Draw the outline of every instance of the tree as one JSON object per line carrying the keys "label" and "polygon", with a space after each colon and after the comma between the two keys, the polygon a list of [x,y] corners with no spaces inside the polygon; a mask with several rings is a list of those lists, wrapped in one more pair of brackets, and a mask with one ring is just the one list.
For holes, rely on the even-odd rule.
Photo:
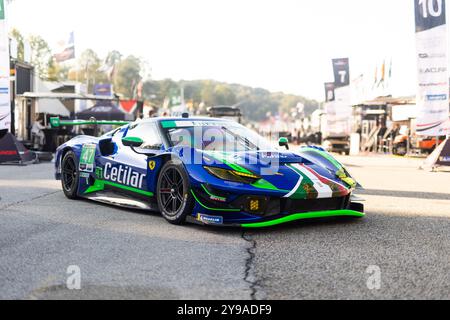
{"label": "tree", "polygon": [[109,66],[112,66],[118,63],[122,60],[123,55],[118,51],[116,50],[114,50],[109,52],[105,60],[105,64]]}
{"label": "tree", "polygon": [[215,86],[214,91],[214,105],[226,105],[230,106],[236,104],[236,96],[230,87],[224,84],[219,84]]}
{"label": "tree", "polygon": [[99,71],[102,63],[96,52],[91,49],[87,49],[81,54],[77,64],[80,72],[78,74],[80,82],[82,78],[87,84],[89,93],[93,91],[93,86],[98,83],[103,83],[108,81],[107,76],[104,72]]}
{"label": "tree", "polygon": [[69,79],[69,75],[70,67],[66,65],[64,65],[54,62],[52,62],[49,67],[48,70],[48,75],[47,80],[52,81],[65,81]]}
{"label": "tree", "polygon": [[201,94],[202,102],[203,102],[207,105],[211,106],[214,105],[214,89],[215,85],[212,80],[207,80],[202,83]]}
{"label": "tree", "polygon": [[10,33],[10,36],[14,39],[16,40],[18,48],[17,47],[18,53],[18,57],[16,58],[20,61],[24,61],[24,40],[23,36],[18,29],[14,28],[13,28]]}
{"label": "tree", "polygon": [[38,74],[41,79],[49,80],[49,69],[54,67],[54,62],[52,54],[49,46],[47,42],[43,38],[39,36],[34,35],[30,37],[30,45],[32,50],[31,59],[31,63],[35,68],[36,73]]}
{"label": "tree", "polygon": [[143,96],[145,100],[152,100],[152,102],[158,105],[162,105],[163,101],[164,98],[160,96],[161,87],[159,82],[157,81],[148,80],[143,83]]}
{"label": "tree", "polygon": [[133,55],[130,55],[125,59],[119,62],[116,66],[116,73],[114,79],[115,92],[119,93],[128,98],[135,98],[135,89],[137,85],[142,79],[141,74],[141,60]]}

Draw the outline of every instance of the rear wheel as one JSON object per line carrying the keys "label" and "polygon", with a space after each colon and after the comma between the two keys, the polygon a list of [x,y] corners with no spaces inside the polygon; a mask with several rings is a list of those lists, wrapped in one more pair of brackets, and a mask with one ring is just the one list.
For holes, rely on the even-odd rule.
{"label": "rear wheel", "polygon": [[190,188],[188,176],[181,162],[177,161],[169,161],[164,165],[158,178],[157,187],[157,202],[162,215],[169,223],[179,225],[185,223],[187,217],[192,211],[194,204],[194,200],[190,192]]}
{"label": "rear wheel", "polygon": [[79,181],[79,175],[76,156],[75,156],[74,152],[70,151],[65,154],[65,155],[62,161],[61,168],[61,180],[63,191],[66,197],[70,199],[78,199],[77,193]]}

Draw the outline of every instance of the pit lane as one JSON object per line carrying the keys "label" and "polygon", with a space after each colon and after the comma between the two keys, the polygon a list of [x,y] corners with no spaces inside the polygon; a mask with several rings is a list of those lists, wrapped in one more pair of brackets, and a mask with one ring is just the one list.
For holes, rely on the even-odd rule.
{"label": "pit lane", "polygon": [[[160,215],[116,208],[87,201],[70,201],[63,196],[59,181],[53,181],[53,164],[42,164],[24,167],[0,166],[0,298],[27,299],[77,298],[162,299],[295,299],[313,298],[354,299],[420,298],[450,299],[450,172],[431,173],[417,170],[421,160],[414,159],[370,156],[340,158],[366,190],[360,195],[366,199],[367,217],[361,220],[345,219],[330,219],[315,221],[302,221],[287,225],[261,230],[221,229],[189,225],[182,227],[170,226]],[[79,266],[81,273],[81,290],[67,290],[68,266]],[[369,266],[379,266],[381,280],[380,289],[368,289],[368,280],[371,275]]]}

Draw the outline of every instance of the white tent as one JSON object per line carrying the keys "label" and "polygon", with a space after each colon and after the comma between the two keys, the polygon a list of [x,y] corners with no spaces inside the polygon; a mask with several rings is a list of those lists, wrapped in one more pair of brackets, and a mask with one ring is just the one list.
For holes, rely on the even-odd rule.
{"label": "white tent", "polygon": [[[36,99],[36,113],[43,113],[47,114],[63,116],[67,117],[70,116],[70,112],[64,105],[60,100],[54,99]],[[51,92],[61,86],[57,83],[43,81],[37,80],[37,92]]]}

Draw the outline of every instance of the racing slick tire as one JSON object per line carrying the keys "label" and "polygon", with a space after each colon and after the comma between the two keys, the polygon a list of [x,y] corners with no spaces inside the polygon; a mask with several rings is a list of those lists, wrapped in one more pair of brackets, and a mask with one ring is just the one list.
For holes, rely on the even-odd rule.
{"label": "racing slick tire", "polygon": [[73,151],[68,151],[63,158],[61,165],[61,182],[63,191],[66,197],[73,200],[78,199],[77,193],[79,182],[79,177],[78,162],[76,156]]}
{"label": "racing slick tire", "polygon": [[195,202],[190,192],[190,187],[189,178],[181,162],[172,160],[165,163],[160,172],[157,183],[157,201],[159,209],[163,217],[170,223],[176,225],[183,225],[186,221],[186,217],[192,212]]}

